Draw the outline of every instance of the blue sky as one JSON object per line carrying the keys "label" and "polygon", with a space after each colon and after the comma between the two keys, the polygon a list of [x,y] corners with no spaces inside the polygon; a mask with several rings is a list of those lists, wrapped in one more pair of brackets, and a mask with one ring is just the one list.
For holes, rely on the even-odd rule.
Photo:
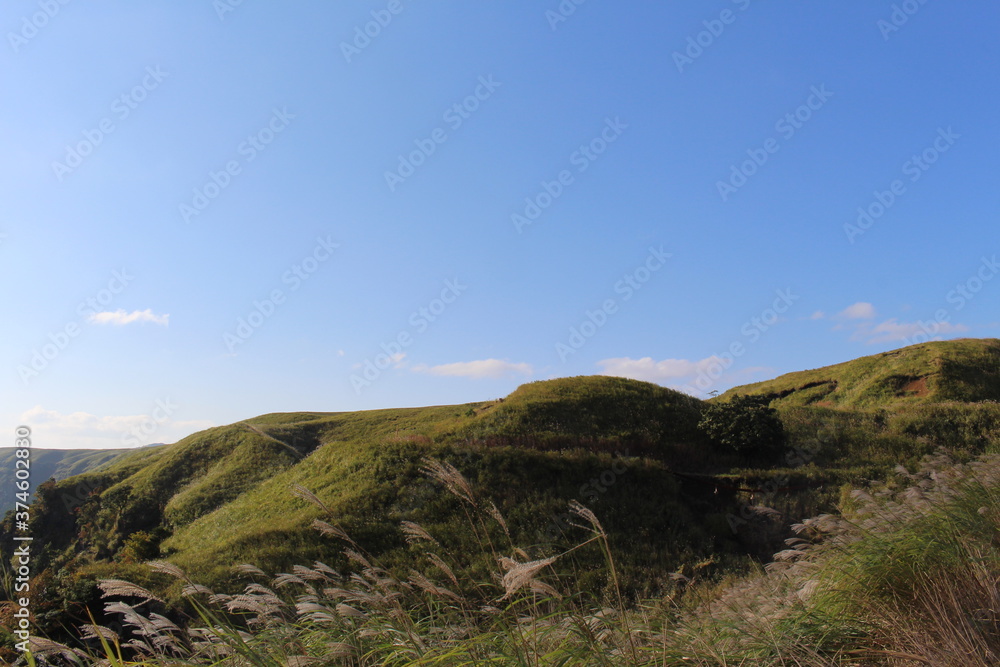
{"label": "blue sky", "polygon": [[11,0],[1,10],[0,82],[6,95],[0,110],[0,297],[3,305],[0,433],[28,423],[39,447],[114,447],[173,440],[205,427],[279,411],[332,411],[469,402],[504,396],[525,381],[599,373],[627,375],[703,395],[739,384],[937,338],[996,337],[997,169],[1000,6],[990,2],[654,2],[562,1],[279,3],[198,0],[95,7],[77,2]]}

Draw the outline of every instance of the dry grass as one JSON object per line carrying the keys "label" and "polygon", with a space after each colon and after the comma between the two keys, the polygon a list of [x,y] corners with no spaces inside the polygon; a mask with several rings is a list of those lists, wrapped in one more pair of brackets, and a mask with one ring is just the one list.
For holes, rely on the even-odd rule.
{"label": "dry grass", "polygon": [[454,467],[428,460],[424,469],[468,506],[469,530],[483,537],[481,551],[493,560],[496,570],[487,582],[466,575],[467,555],[451,553],[431,532],[412,522],[403,526],[408,538],[430,550],[405,580],[392,575],[331,521],[318,528],[341,542],[356,571],[341,573],[319,562],[270,577],[249,564],[236,569],[251,580],[240,595],[219,595],[191,581],[176,566],[160,562],[151,566],[180,581],[198,614],[183,621],[153,612],[154,594],[122,581],[105,582],[105,594],[138,602],[109,601],[107,612],[122,619],[123,632],[91,624],[80,630],[101,657],[41,639],[34,645],[40,664],[273,666],[306,665],[480,665],[817,666],[921,665],[975,667],[1000,664],[1000,458],[988,458],[962,466],[937,457],[913,474],[902,469],[893,484],[844,495],[843,514],[818,516],[794,526],[797,534],[767,567],[751,574],[702,582],[698,566],[676,572],[677,592],[663,600],[627,607],[619,595],[610,605],[583,594],[566,591],[550,566],[576,549],[601,548],[613,581],[615,569],[606,534],[596,514],[576,502],[570,509],[588,535],[566,553],[538,558],[511,545],[501,548],[486,538],[492,527],[505,535],[506,520]]}

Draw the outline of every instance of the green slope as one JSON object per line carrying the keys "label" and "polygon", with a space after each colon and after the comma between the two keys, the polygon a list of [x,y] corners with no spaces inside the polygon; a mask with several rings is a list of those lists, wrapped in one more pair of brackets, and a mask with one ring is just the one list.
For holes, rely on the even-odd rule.
{"label": "green slope", "polygon": [[[787,522],[832,509],[842,484],[875,478],[942,445],[978,453],[1000,446],[1000,377],[1000,341],[967,340],[926,344],[734,389],[716,401],[738,393],[771,394],[790,433],[794,457],[772,469],[746,470],[732,456],[716,450],[696,430],[704,402],[656,385],[611,377],[568,378],[525,384],[503,400],[463,405],[341,413],[276,413],[197,433],[173,445],[129,452],[100,469],[40,488],[33,516],[37,560],[65,599],[97,603],[85,582],[101,576],[138,576],[132,561],[159,553],[210,586],[231,587],[232,566],[245,561],[276,572],[316,560],[347,569],[341,545],[309,527],[315,518],[336,522],[387,567],[405,572],[421,549],[407,543],[398,524],[411,520],[445,536],[455,553],[478,553],[467,528],[466,506],[420,472],[427,456],[453,463],[475,487],[481,511],[492,498],[507,519],[513,541],[540,557],[581,537],[566,521],[567,502],[580,499],[600,516],[620,560],[623,583],[634,593],[651,593],[668,586],[668,574],[683,564],[714,556],[721,563],[769,553],[773,542],[787,537]],[[781,490],[767,493],[765,501],[785,515],[780,520],[734,528],[731,518],[762,499],[746,489],[770,485]],[[328,507],[330,516],[291,493],[294,484],[309,488]],[[598,565],[601,553],[574,553],[574,566]],[[492,564],[470,561],[470,570],[486,573]],[[606,583],[596,578],[583,586],[596,592]],[[502,545],[508,537],[497,533],[489,537]]]}
{"label": "green slope", "polygon": [[777,406],[812,406],[857,409],[882,409],[949,401],[967,402],[1000,401],[1000,339],[962,339],[916,345],[813,370],[790,373],[772,380],[736,387],[723,394],[718,401],[737,394],[763,394],[775,396]]}
{"label": "green slope", "polygon": [[[67,566],[88,568],[128,560],[130,535],[136,534],[207,583],[224,586],[234,563],[250,562],[276,570],[316,558],[344,565],[339,547],[309,527],[321,510],[291,495],[291,486],[301,484],[316,493],[353,537],[391,566],[405,568],[413,556],[398,525],[405,520],[436,527],[462,545],[469,541],[462,504],[421,473],[422,460],[432,457],[451,462],[508,516],[517,544],[572,543],[566,516],[567,501],[577,498],[601,512],[602,520],[624,552],[624,577],[634,589],[651,589],[666,582],[666,574],[649,577],[649,571],[668,572],[685,559],[741,551],[724,518],[731,498],[699,485],[689,488],[670,472],[667,456],[708,447],[695,430],[702,402],[653,384],[598,376],[527,384],[502,401],[451,406],[342,413],[274,414],[204,431],[155,452],[133,452],[101,470],[44,488],[35,515],[36,546],[45,553],[41,562],[54,570]],[[80,497],[79,487],[93,492]]]}
{"label": "green slope", "polygon": [[775,379],[734,388],[713,400],[724,401],[735,395],[766,395],[772,397],[790,436],[796,459],[824,471],[843,471],[840,481],[855,483],[883,476],[898,464],[914,465],[924,456],[944,448],[963,458],[986,452],[1000,452],[1000,340],[994,339],[962,339],[915,345],[818,369],[786,374]]}

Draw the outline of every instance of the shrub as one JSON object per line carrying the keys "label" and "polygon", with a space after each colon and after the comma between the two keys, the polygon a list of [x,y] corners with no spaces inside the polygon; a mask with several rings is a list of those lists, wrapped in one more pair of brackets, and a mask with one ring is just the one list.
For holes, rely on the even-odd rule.
{"label": "shrub", "polygon": [[126,539],[122,548],[117,556],[119,561],[126,563],[141,563],[152,560],[160,555],[159,551],[158,540],[147,531],[139,531],[132,534]]}
{"label": "shrub", "polygon": [[745,395],[732,397],[729,401],[710,404],[704,410],[699,426],[703,433],[719,446],[755,461],[771,461],[777,458],[784,449],[787,439],[783,424],[776,410],[770,407],[770,397]]}

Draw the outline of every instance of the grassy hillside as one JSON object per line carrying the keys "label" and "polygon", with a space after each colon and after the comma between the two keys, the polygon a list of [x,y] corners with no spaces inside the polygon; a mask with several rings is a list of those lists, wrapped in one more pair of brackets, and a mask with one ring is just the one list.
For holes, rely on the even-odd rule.
{"label": "grassy hillside", "polygon": [[810,406],[855,409],[888,409],[928,403],[1000,401],[1000,339],[962,339],[916,345],[818,369],[787,374],[772,380],[733,388],[721,396],[719,400],[738,394],[764,394],[776,397],[776,406]]}
{"label": "grassy hillside", "polygon": [[529,383],[520,387],[505,399],[483,410],[469,432],[484,438],[529,438],[565,440],[599,438],[672,444],[700,439],[696,429],[701,407],[698,399],[653,384],[603,376],[565,378]]}
{"label": "grassy hillside", "polygon": [[[326,415],[270,415],[249,422],[258,429],[279,438],[323,443],[293,466],[253,487],[226,505],[188,524],[176,524],[173,536],[162,544],[165,552],[195,571],[213,570],[214,580],[222,578],[231,559],[277,567],[288,564],[289,543],[312,558],[323,556],[327,542],[308,529],[318,510],[289,494],[292,484],[308,487],[329,506],[345,528],[367,540],[389,562],[404,562],[410,557],[398,525],[403,520],[435,525],[448,533],[462,518],[456,504],[420,474],[421,460],[429,456],[452,462],[501,507],[519,509],[518,535],[531,544],[562,537],[566,501],[574,498],[607,508],[609,525],[628,543],[634,543],[635,567],[673,564],[669,559],[689,550],[704,554],[732,540],[721,514],[704,526],[679,497],[679,485],[662,460],[649,456],[614,459],[612,455],[644,445],[643,451],[708,445],[696,433],[700,401],[648,383],[601,377],[565,379],[527,384],[502,401],[481,404]],[[637,515],[648,518],[642,530],[634,530]],[[645,546],[637,535],[653,536]],[[177,498],[167,505],[168,515]],[[674,539],[682,534],[681,548]]]}
{"label": "grassy hillside", "polygon": [[467,442],[488,446],[505,445],[549,451],[578,448],[630,456],[644,456],[666,461],[682,459],[688,467],[703,467],[708,450],[707,442],[697,427],[702,408],[701,400],[653,384],[612,377],[595,376],[565,378],[524,384],[504,399],[477,410],[475,419],[460,432]]}
{"label": "grassy hillside", "polygon": [[[129,452],[100,469],[40,488],[32,522],[40,576],[53,598],[48,612],[51,622],[86,619],[85,609],[99,610],[97,578],[129,576],[157,586],[136,564],[159,556],[179,565],[200,582],[226,591],[238,588],[232,566],[249,562],[272,573],[317,560],[344,572],[356,566],[331,539],[311,528],[317,518],[337,524],[386,569],[402,576],[425,548],[408,541],[402,522],[419,523],[441,539],[470,578],[489,577],[497,552],[484,554],[478,545],[520,545],[528,558],[545,558],[580,541],[579,518],[567,514],[567,503],[576,499],[599,516],[618,564],[618,582],[626,595],[651,596],[676,586],[671,573],[700,563],[705,572],[736,567],[773,552],[797,520],[836,508],[842,486],[886,478],[899,463],[911,464],[939,447],[949,447],[961,461],[1000,447],[1000,365],[1000,341],[962,341],[922,345],[735,389],[716,400],[742,393],[771,395],[790,438],[787,456],[770,467],[747,468],[747,462],[714,446],[697,427],[706,403],[657,385],[612,377],[567,378],[526,384],[502,400],[464,405],[342,413],[276,413],[197,433],[174,445]],[[599,597],[611,594],[600,550],[579,550],[556,567],[561,576]],[[476,490],[476,498],[455,497],[425,475],[429,457],[456,467]],[[469,517],[496,515],[505,522],[486,521],[470,532]],[[296,488],[310,489],[314,502],[308,502]],[[180,585],[163,593],[176,599]],[[7,540],[11,526],[6,523],[0,540]]]}
{"label": "grassy hillside", "polygon": [[775,379],[733,388],[714,400],[723,402],[736,395],[766,395],[779,411],[799,459],[821,471],[840,471],[839,480],[850,482],[866,478],[881,478],[899,464],[914,465],[924,456],[944,447],[959,457],[969,458],[984,452],[1000,452],[1000,339],[961,339],[912,346],[814,370],[786,374]]}
{"label": "grassy hillside", "polygon": [[[49,479],[61,480],[99,468],[124,454],[123,450],[43,449],[32,449],[31,461],[30,492],[34,493],[38,485]],[[2,447],[0,451],[0,488],[7,490],[15,489],[15,448]],[[0,516],[14,508],[15,499],[12,492],[0,496]]]}
{"label": "grassy hillside", "polygon": [[[531,383],[501,401],[451,406],[342,413],[273,414],[197,433],[169,447],[130,453],[101,470],[41,488],[32,525],[41,559],[63,600],[52,618],[80,603],[96,603],[93,581],[100,576],[128,572],[134,563],[157,555],[171,559],[211,586],[234,586],[233,564],[247,561],[276,572],[305,560],[321,560],[337,568],[350,566],[344,556],[310,525],[325,512],[291,494],[296,484],[310,489],[330,510],[338,523],[389,567],[405,570],[415,553],[399,525],[407,520],[431,527],[452,541],[458,551],[471,553],[476,536],[466,528],[466,507],[420,471],[429,456],[455,465],[508,519],[509,536],[493,527],[489,540],[531,545],[539,557],[577,538],[566,505],[573,498],[598,511],[622,555],[622,584],[635,594],[650,594],[669,585],[669,573],[685,562],[717,556],[726,563],[747,551],[725,518],[736,506],[736,493],[676,478],[669,461],[711,458],[709,444],[696,430],[702,402],[656,385],[602,376]],[[471,572],[486,573],[493,564],[479,557],[463,564]],[[600,592],[607,583],[602,575],[583,575],[589,589]],[[600,564],[601,553],[579,553],[576,562]]]}
{"label": "grassy hillside", "polygon": [[[844,493],[843,516],[813,516],[795,526],[796,537],[764,567],[721,579],[704,577],[704,568],[697,565],[675,573],[676,587],[666,596],[636,607],[617,597],[597,607],[587,591],[554,574],[553,563],[572,556],[568,551],[542,561],[526,561],[522,553],[493,564],[492,577],[469,578],[434,529],[419,536],[428,554],[413,554],[408,578],[396,577],[356,551],[357,573],[347,577],[321,564],[303,563],[290,574],[271,576],[250,568],[242,595],[217,595],[202,586],[196,595],[213,616],[192,619],[196,629],[172,627],[153,605],[109,603],[114,619],[104,647],[91,640],[82,664],[109,664],[99,659],[115,652],[108,644],[130,641],[124,650],[127,656],[138,647],[142,665],[349,665],[356,667],[391,665],[535,665],[592,666],[810,667],[913,666],[989,667],[1000,661],[996,582],[1000,574],[1000,497],[996,492],[1000,461],[994,455],[963,466],[941,457],[926,459],[916,472],[901,470],[884,484]],[[590,539],[578,546],[609,543],[599,518],[578,506],[573,511]],[[132,585],[107,581],[102,587],[114,596],[135,600],[150,595]],[[159,575],[187,583],[187,575],[171,564],[153,564]],[[45,645],[47,655],[70,654],[68,646]],[[613,577],[615,562],[610,558],[599,566]],[[498,605],[482,608],[483,592]],[[121,621],[144,629],[133,633]],[[111,659],[111,665],[140,664]]]}

